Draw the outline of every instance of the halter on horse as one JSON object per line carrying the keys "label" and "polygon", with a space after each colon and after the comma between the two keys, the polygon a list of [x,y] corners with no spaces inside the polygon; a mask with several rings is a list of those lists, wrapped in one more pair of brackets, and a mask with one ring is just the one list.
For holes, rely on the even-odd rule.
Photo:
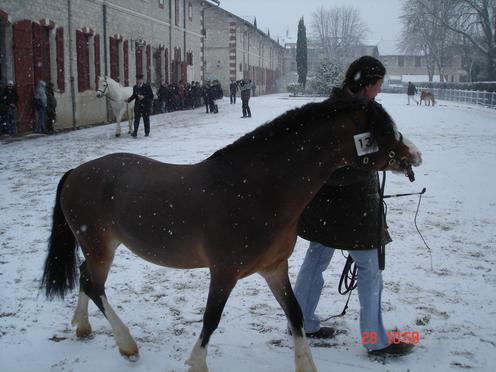
{"label": "halter on horse", "polygon": [[61,296],[74,287],[77,279],[77,245],[81,247],[85,260],[80,267],[80,286],[79,299],[73,320],[78,337],[86,337],[92,332],[88,319],[88,302],[91,298],[110,322],[120,353],[133,360],[138,357],[138,348],[128,329],[113,310],[106,297],[104,287],[116,248],[122,243],[139,256],[158,265],[185,269],[209,267],[211,278],[202,331],[186,363],[190,366],[189,371],[207,371],[206,356],[209,339],[219,323],[224,306],[237,281],[254,273],[262,275],[287,316],[294,339],[296,371],[316,371],[303,329],[302,313],[292,290],[288,275],[288,258],[292,253],[296,239],[298,219],[304,208],[337,168],[348,166],[371,170],[400,170],[409,164],[420,165],[420,154],[401,141],[393,122],[380,105],[374,103],[350,102],[342,105],[332,104],[327,100],[290,111],[251,132],[197,164],[185,165],[166,164],[142,156],[121,153],[108,155],[83,164],[65,174],[59,182],[54,210],[52,230],[42,283],[48,297]]}
{"label": "halter on horse", "polygon": [[132,94],[132,87],[124,87],[109,77],[108,76],[104,77],[100,76],[98,79],[98,86],[96,93],[97,99],[105,96],[109,99],[116,121],[116,132],[115,136],[118,137],[121,135],[121,128],[120,124],[123,116],[127,111],[127,115],[129,127],[129,133],[131,133],[133,129],[134,105],[134,101],[128,104],[127,100]]}

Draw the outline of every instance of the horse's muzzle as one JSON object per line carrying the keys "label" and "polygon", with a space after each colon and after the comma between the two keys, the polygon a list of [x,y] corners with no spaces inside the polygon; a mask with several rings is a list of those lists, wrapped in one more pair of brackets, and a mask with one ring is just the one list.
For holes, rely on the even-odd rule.
{"label": "horse's muzzle", "polygon": [[412,165],[406,159],[402,159],[400,162],[400,165],[401,167],[404,171],[406,176],[409,178],[410,182],[416,181],[415,180],[415,175],[412,169]]}

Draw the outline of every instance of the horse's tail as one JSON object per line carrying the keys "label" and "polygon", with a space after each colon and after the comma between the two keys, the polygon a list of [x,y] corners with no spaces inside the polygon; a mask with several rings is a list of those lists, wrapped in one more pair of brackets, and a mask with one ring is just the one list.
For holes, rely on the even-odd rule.
{"label": "horse's tail", "polygon": [[77,243],[74,235],[69,226],[61,208],[60,201],[63,186],[68,176],[72,170],[68,170],[62,177],[58,185],[53,213],[52,231],[49,241],[49,248],[47,257],[45,263],[41,286],[45,288],[45,293],[48,299],[52,299],[56,296],[63,298],[67,291],[74,288],[78,276],[77,269]]}

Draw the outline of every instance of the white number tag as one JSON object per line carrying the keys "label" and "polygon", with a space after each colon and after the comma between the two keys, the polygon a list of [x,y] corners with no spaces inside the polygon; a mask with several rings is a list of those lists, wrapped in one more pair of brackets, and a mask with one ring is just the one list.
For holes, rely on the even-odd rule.
{"label": "white number tag", "polygon": [[370,132],[366,132],[354,136],[355,144],[358,156],[361,156],[379,151],[377,143],[373,138]]}

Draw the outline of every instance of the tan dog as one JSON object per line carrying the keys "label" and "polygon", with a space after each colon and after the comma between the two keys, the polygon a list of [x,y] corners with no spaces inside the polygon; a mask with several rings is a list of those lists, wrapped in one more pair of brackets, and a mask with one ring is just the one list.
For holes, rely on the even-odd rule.
{"label": "tan dog", "polygon": [[422,91],[421,91],[419,104],[421,105],[422,101],[424,101],[424,104],[430,106],[432,102],[432,106],[433,106],[437,103],[433,94],[425,90],[424,90]]}

